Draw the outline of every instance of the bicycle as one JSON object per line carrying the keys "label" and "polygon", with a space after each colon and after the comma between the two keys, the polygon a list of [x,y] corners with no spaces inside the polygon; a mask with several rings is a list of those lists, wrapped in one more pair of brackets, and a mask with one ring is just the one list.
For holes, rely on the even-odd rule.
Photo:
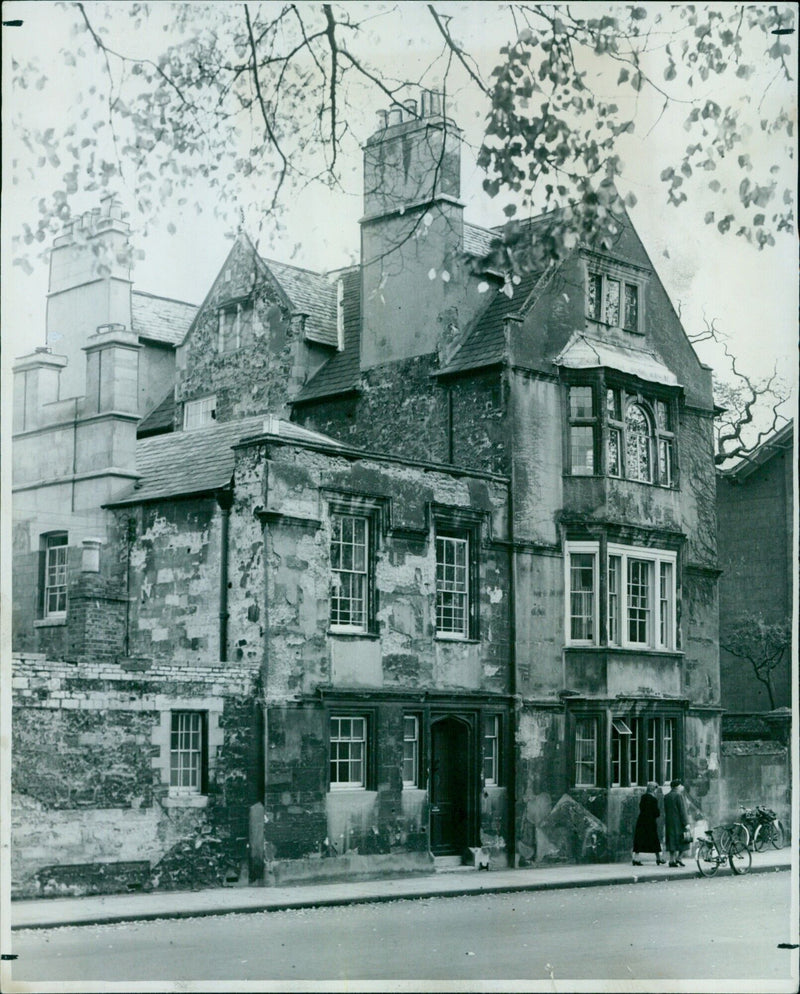
{"label": "bicycle", "polygon": [[775,812],[761,805],[751,809],[741,805],[742,820],[748,828],[751,846],[755,851],[760,852],[767,848],[770,844],[776,849],[781,849],[785,841],[783,827]]}
{"label": "bicycle", "polygon": [[751,853],[746,843],[743,843],[741,832],[732,830],[738,826],[720,826],[708,831],[698,841],[696,860],[697,867],[701,877],[713,877],[722,863],[727,862],[735,875],[744,875],[750,870],[752,859]]}

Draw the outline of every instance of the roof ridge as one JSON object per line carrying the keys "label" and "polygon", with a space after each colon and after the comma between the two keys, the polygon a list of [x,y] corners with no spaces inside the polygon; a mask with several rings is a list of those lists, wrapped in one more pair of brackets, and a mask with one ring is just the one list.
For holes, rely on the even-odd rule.
{"label": "roof ridge", "polygon": [[290,268],[300,272],[306,273],[324,278],[326,278],[327,273],[290,263],[283,262],[276,259],[270,259],[264,256],[261,256],[262,262],[268,265],[277,265],[286,268]]}
{"label": "roof ridge", "polygon": [[155,299],[164,300],[180,304],[191,307],[198,308],[200,305],[176,298],[139,289],[131,289],[131,293]]}

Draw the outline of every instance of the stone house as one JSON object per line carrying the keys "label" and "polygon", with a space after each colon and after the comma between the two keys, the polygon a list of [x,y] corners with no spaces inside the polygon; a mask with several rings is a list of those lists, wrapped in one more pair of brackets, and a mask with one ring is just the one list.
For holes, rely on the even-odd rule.
{"label": "stone house", "polygon": [[[720,706],[715,488],[710,370],[700,363],[627,215],[612,253],[575,250],[557,270],[507,279],[487,261],[496,232],[466,223],[460,195],[461,131],[442,114],[438,94],[425,94],[421,106],[394,107],[365,145],[361,265],[324,275],[265,259],[241,233],[199,309],[183,313],[173,378],[146,413],[136,406],[143,353],[131,324],[94,329],[92,314],[67,361],[47,351],[18,361],[17,373],[56,392],[60,372],[86,351],[87,395],[104,427],[95,458],[106,487],[81,506],[94,531],[74,527],[66,502],[39,516],[48,487],[77,487],[79,474],[69,460],[50,465],[25,428],[14,437],[21,475],[15,480],[15,601],[28,605],[15,616],[14,876],[19,894],[230,880],[272,881],[420,869],[439,856],[497,865],[617,858],[626,853],[644,783],[683,775],[693,802],[712,818],[719,801]],[[32,840],[31,821],[48,826],[46,843]],[[66,553],[50,553],[53,531]]]}

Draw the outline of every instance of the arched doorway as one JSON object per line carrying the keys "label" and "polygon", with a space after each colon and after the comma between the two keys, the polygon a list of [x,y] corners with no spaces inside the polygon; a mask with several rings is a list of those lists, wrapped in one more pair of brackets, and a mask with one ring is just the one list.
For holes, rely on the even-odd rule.
{"label": "arched doorway", "polygon": [[474,801],[472,730],[471,725],[463,719],[451,715],[432,720],[431,726],[431,769],[430,792],[431,813],[430,828],[431,850],[436,855],[460,854],[471,842]]}

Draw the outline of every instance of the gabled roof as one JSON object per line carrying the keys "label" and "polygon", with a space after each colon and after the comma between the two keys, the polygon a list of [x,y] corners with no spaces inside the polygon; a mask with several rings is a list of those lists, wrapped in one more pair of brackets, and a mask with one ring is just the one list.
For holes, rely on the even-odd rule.
{"label": "gabled roof", "polygon": [[471,331],[467,335],[463,344],[451,361],[438,375],[445,375],[490,366],[504,361],[506,350],[504,327],[507,318],[524,313],[532,303],[531,296],[542,274],[531,273],[523,276],[517,284],[509,283],[499,290],[492,288],[487,293],[488,300],[485,308],[478,316]]}
{"label": "gabled roof", "polygon": [[165,344],[176,346],[181,343],[198,309],[196,305],[170,298],[162,297],[134,289],[131,294],[132,330],[141,337]]}
{"label": "gabled roof", "polygon": [[732,467],[720,471],[722,476],[738,481],[745,479],[761,466],[779,453],[793,448],[793,437],[794,421],[790,420],[761,443],[751,452]]}
{"label": "gabled roof", "polygon": [[322,344],[336,347],[338,343],[337,324],[337,290],[335,280],[328,276],[309,270],[279,262],[262,258],[262,261],[280,285],[296,312],[308,314],[304,331],[307,339]]}
{"label": "gabled roof", "polygon": [[281,419],[261,415],[228,422],[215,423],[200,429],[182,431],[141,439],[136,444],[136,461],[139,480],[105,507],[123,506],[161,499],[212,492],[229,485],[234,469],[233,446],[243,438],[261,434],[278,434],[290,440],[313,442],[339,447],[340,443],[326,436]]}
{"label": "gabled roof", "polygon": [[351,391],[358,388],[360,369],[361,275],[359,266],[339,272],[344,286],[343,304],[344,334],[344,349],[332,356],[310,380],[303,387],[294,402],[301,403]]}
{"label": "gabled roof", "polygon": [[576,331],[571,336],[566,346],[553,361],[555,365],[576,369],[599,368],[610,368],[623,373],[636,376],[649,382],[670,386],[679,386],[678,380],[656,352],[651,349],[643,349],[628,345],[613,344],[591,336],[582,331]]}

